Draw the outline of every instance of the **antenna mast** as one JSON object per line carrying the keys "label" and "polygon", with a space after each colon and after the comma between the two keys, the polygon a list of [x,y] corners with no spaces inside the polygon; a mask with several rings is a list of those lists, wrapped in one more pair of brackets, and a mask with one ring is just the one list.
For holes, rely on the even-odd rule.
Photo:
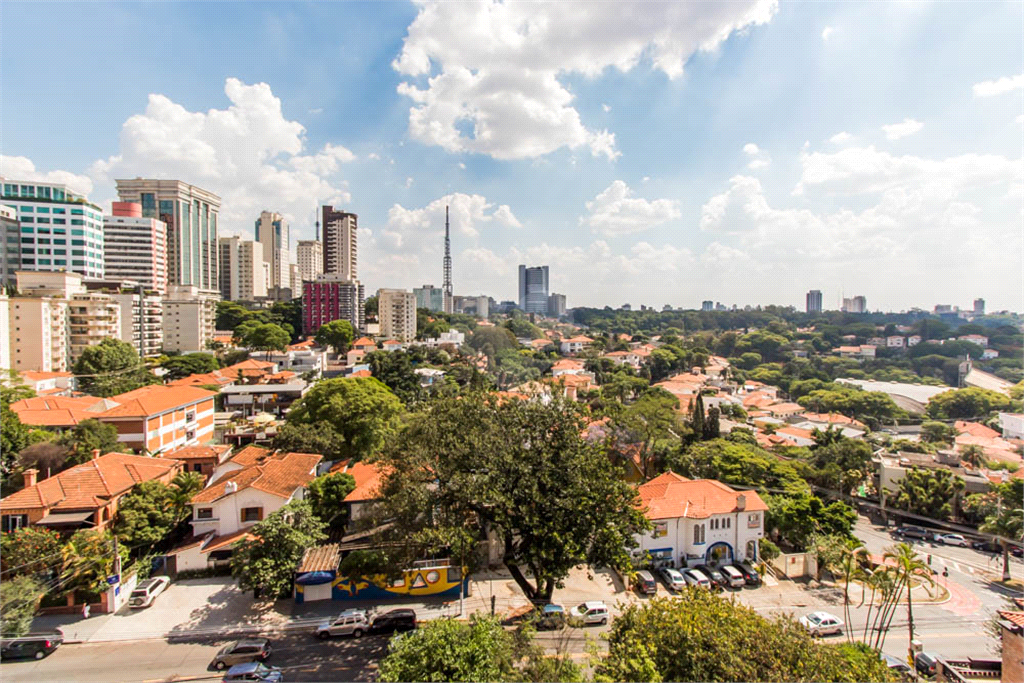
{"label": "antenna mast", "polygon": [[443,307],[445,313],[453,313],[452,264],[450,250],[450,239],[449,210],[446,204],[445,236],[444,245],[443,276]]}

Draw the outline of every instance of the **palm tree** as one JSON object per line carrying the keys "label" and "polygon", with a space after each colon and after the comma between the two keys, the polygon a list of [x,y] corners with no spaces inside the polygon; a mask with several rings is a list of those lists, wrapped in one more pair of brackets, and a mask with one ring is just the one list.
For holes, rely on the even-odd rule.
{"label": "palm tree", "polygon": [[844,620],[847,625],[846,632],[849,641],[852,642],[853,637],[852,630],[849,625],[851,616],[850,609],[849,587],[851,582],[865,579],[867,575],[862,568],[861,563],[867,559],[867,551],[862,547],[855,550],[846,549],[838,561],[829,569],[844,581]]}
{"label": "palm tree", "polygon": [[1009,545],[1005,538],[1021,539],[1024,528],[1024,509],[1000,508],[996,513],[987,517],[984,523],[979,526],[979,531],[1000,537],[999,541],[1002,551],[1003,561],[1002,582],[1008,582],[1011,578],[1009,568]]}
{"label": "palm tree", "polygon": [[912,603],[912,593],[913,581],[916,577],[934,586],[930,568],[909,544],[899,543],[885,552],[883,556],[887,560],[893,559],[899,583],[898,600],[903,588],[907,589],[908,602],[907,600],[909,641],[908,649],[913,657],[912,642],[914,638],[914,629]]}
{"label": "palm tree", "polygon": [[182,471],[175,475],[171,482],[172,498],[175,514],[175,518],[178,522],[183,519],[194,495],[203,488],[203,476],[197,472]]}
{"label": "palm tree", "polygon": [[[870,630],[874,635],[874,641],[872,647],[879,650],[886,620],[896,589],[897,583],[894,568],[882,566],[869,575],[867,582],[872,590],[871,602],[865,625],[865,638],[868,638],[868,621],[871,626]],[[876,592],[881,599],[876,611],[874,619],[870,619],[871,615],[871,607],[874,603]]]}
{"label": "palm tree", "polygon": [[978,445],[972,444],[962,448],[960,452],[961,460],[962,462],[970,464],[975,469],[979,468],[984,462],[984,458],[985,454],[983,449]]}

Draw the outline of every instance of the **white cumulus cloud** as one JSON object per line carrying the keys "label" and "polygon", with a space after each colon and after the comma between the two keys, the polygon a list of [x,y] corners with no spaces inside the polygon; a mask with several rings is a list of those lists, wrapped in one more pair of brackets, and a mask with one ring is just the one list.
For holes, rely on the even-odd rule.
{"label": "white cumulus cloud", "polygon": [[998,79],[979,82],[973,85],[973,94],[977,97],[986,97],[1000,95],[1024,87],[1024,74],[1019,74],[1011,77],[1002,77]]}
{"label": "white cumulus cloud", "polygon": [[771,162],[770,156],[753,143],[747,143],[743,148],[744,153],[752,158],[748,164],[748,169],[755,170],[769,166]]}
{"label": "white cumulus cloud", "polygon": [[834,31],[833,27],[827,26],[822,31],[821,37],[823,41],[827,41]]}
{"label": "white cumulus cloud", "polygon": [[224,91],[229,103],[228,108],[194,112],[160,94],[151,94],[145,112],[130,117],[121,128],[119,154],[93,163],[90,174],[98,185],[110,187],[115,179],[136,176],[180,179],[221,195],[220,228],[227,232],[247,232],[262,209],[280,211],[293,223],[309,215],[317,201],[341,205],[351,201],[345,183],[336,178],[340,165],[355,160],[355,155],[344,146],[329,144],[311,154],[306,149],[304,125],[284,117],[280,100],[266,83],[246,84],[235,78],[226,79]]}
{"label": "white cumulus cloud", "polygon": [[563,147],[589,149],[594,156],[618,157],[614,133],[586,126],[573,103],[574,96],[559,78],[572,72],[595,78],[610,66],[628,72],[644,59],[673,79],[681,76],[687,59],[697,50],[713,50],[732,34],[769,21],[777,10],[777,0],[752,0],[691,3],[648,3],[641,9],[625,3],[585,2],[437,2],[429,0],[419,3],[419,13],[408,29],[402,51],[392,66],[409,79],[398,86],[398,92],[410,99],[409,132],[414,139],[453,152],[475,152],[501,159],[537,158]]}
{"label": "white cumulus cloud", "polygon": [[897,140],[914,134],[920,131],[923,127],[923,123],[906,117],[902,122],[888,125],[883,125],[882,129],[888,140]]}
{"label": "white cumulus cloud", "polygon": [[34,163],[26,157],[0,155],[0,175],[11,180],[24,180],[63,184],[67,185],[70,190],[79,194],[87,196],[93,191],[93,182],[88,176],[80,175],[61,170],[43,172],[36,169]]}
{"label": "white cumulus cloud", "polygon": [[669,199],[657,199],[652,201],[632,196],[632,190],[622,180],[617,180],[585,205],[590,214],[579,218],[580,224],[589,226],[596,232],[609,236],[635,233],[680,217],[680,213],[677,202]]}
{"label": "white cumulus cloud", "polygon": [[843,131],[832,136],[829,140],[830,143],[839,144],[845,142],[851,139],[852,137],[848,132]]}

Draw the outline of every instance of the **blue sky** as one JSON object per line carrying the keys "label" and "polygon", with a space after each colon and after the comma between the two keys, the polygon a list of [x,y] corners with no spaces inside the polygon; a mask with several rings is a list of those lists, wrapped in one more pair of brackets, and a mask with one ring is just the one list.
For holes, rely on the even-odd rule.
{"label": "blue sky", "polygon": [[333,202],[361,215],[360,274],[369,289],[440,284],[443,206],[452,204],[455,293],[515,297],[517,263],[550,264],[552,284],[572,305],[697,306],[706,298],[729,304],[802,304],[805,290],[818,287],[833,306],[841,293],[866,295],[871,308],[898,310],[986,298],[990,309],[1022,310],[1022,137],[1024,50],[1021,3],[800,3],[747,0],[741,2],[540,4],[442,3],[3,3],[0,129],[4,176],[68,179],[104,206],[113,198],[113,178],[138,175],[179,178],[221,193],[223,232],[246,233],[262,208],[287,213],[298,238],[310,238],[316,202]]}

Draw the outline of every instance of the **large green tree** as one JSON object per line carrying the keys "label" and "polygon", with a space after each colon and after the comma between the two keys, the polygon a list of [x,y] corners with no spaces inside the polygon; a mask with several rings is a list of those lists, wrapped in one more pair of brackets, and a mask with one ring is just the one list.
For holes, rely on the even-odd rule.
{"label": "large green tree", "polygon": [[547,601],[574,566],[584,563],[600,566],[628,567],[635,534],[650,528],[639,508],[636,490],[621,480],[602,447],[583,440],[587,420],[583,407],[557,398],[548,405],[517,400],[499,402],[493,397],[467,395],[435,401],[428,411],[416,416],[381,459],[391,469],[382,486],[383,503],[375,514],[393,522],[388,538],[412,560],[433,549],[417,543],[418,534],[433,530],[475,528],[480,522],[496,536],[504,565],[529,599]]}
{"label": "large green tree", "polygon": [[344,459],[349,456],[350,451],[343,436],[330,424],[326,422],[320,421],[309,424],[297,423],[286,423],[279,428],[272,442],[273,448],[291,452],[310,453],[323,455],[326,461],[334,461]]}
{"label": "large green tree", "polygon": [[349,474],[341,472],[335,472],[322,475],[312,480],[308,486],[308,499],[315,514],[330,526],[343,529],[347,521],[347,515],[348,507],[344,500],[355,488],[355,479]]}
{"label": "large green tree", "polygon": [[268,356],[270,352],[275,350],[284,351],[287,347],[291,339],[290,333],[279,325],[271,323],[259,323],[246,328],[241,338],[242,344],[253,350],[266,352]]}
{"label": "large green tree", "polygon": [[699,589],[688,588],[672,599],[655,598],[641,605],[631,604],[614,622],[609,638],[608,654],[597,667],[596,680],[607,681],[891,681],[896,680],[876,651],[846,644],[834,645],[818,643],[791,617],[766,618],[750,608]]}
{"label": "large green tree", "polygon": [[475,350],[484,352],[488,356],[493,357],[502,350],[518,350],[519,344],[511,331],[503,327],[478,327],[468,339],[468,344]]}
{"label": "large green tree", "polygon": [[287,420],[292,425],[313,425],[321,422],[329,424],[342,439],[335,451],[345,458],[363,459],[374,454],[394,432],[398,418],[403,409],[401,401],[382,383],[374,378],[335,378],[319,382],[301,399],[293,404]]}
{"label": "large green tree", "polygon": [[243,590],[253,590],[272,598],[283,596],[292,585],[295,569],[307,548],[318,545],[327,538],[325,531],[326,525],[314,512],[308,501],[292,501],[249,529],[255,538],[245,540],[235,545],[231,561],[232,573]]}
{"label": "large green tree", "polygon": [[80,422],[71,430],[62,434],[58,441],[70,451],[69,463],[74,464],[79,464],[87,461],[93,457],[94,451],[99,451],[101,455],[111,452],[122,452],[126,449],[120,445],[116,428],[111,424],[101,422],[95,419],[88,419]]}
{"label": "large green tree", "polygon": [[108,397],[127,392],[147,385],[159,383],[159,379],[145,366],[133,345],[114,338],[105,338],[100,343],[86,348],[73,366],[73,373],[77,376],[79,389],[88,394],[101,397]]}
{"label": "large green tree", "polygon": [[352,342],[354,337],[354,331],[350,322],[346,320],[335,320],[324,324],[317,331],[315,338],[316,343],[322,346],[328,346],[332,348],[336,354],[342,354],[347,352],[349,346]]}
{"label": "large green tree", "polygon": [[36,527],[23,527],[14,531],[0,535],[0,565],[4,566],[4,580],[18,575],[43,573],[58,570],[61,565],[60,551],[62,546],[60,535],[51,529]]}
{"label": "large green tree", "polygon": [[769,508],[765,523],[766,530],[778,533],[778,538],[793,548],[801,551],[810,547],[814,535],[825,535],[851,538],[852,529],[857,517],[856,512],[848,505],[839,500],[827,503],[818,497],[806,492],[794,494],[770,495],[765,497]]}
{"label": "large green tree", "polygon": [[5,483],[12,472],[17,454],[30,444],[30,428],[22,423],[16,414],[9,409],[10,404],[19,400],[35,396],[35,392],[26,387],[16,386],[0,385],[0,474]]}
{"label": "large green tree", "polygon": [[1024,534],[1024,510],[1019,507],[1006,506],[998,509],[992,514],[988,516],[979,528],[982,532],[998,536],[1003,558],[1002,582],[1009,582],[1011,578],[1009,566],[1009,542],[1005,539],[1013,539],[1019,542]]}
{"label": "large green tree", "polygon": [[0,591],[0,636],[13,638],[22,636],[29,632],[33,618],[39,603],[46,591],[46,586],[31,576],[19,576],[11,580],[5,581],[3,587]]}
{"label": "large green tree", "polygon": [[481,616],[472,618],[468,623],[446,618],[426,622],[418,629],[392,642],[387,655],[381,662],[379,679],[384,682],[421,681],[541,681],[574,682],[583,680],[581,669],[566,657],[545,657],[541,648],[533,643],[529,630],[507,631],[495,617]]}
{"label": "large green tree", "polygon": [[655,388],[642,395],[639,399],[624,409],[612,422],[617,439],[629,444],[636,444],[639,449],[640,465],[643,476],[647,478],[654,477],[659,469],[655,456],[657,452],[656,447],[659,441],[679,440],[690,433],[689,427],[685,425],[678,411],[678,399],[669,392]]}
{"label": "large green tree", "polygon": [[405,405],[411,405],[427,396],[427,390],[421,386],[419,376],[414,372],[414,368],[410,354],[403,351],[388,352],[378,351],[367,354],[364,358],[363,362],[369,365],[372,376],[388,387]]}
{"label": "large green tree", "polygon": [[205,374],[217,370],[220,366],[215,356],[211,354],[199,352],[169,357],[161,363],[161,367],[168,372],[164,378],[169,381],[186,377],[195,374]]}
{"label": "large green tree", "polygon": [[754,445],[719,439],[695,443],[685,450],[672,454],[667,462],[673,471],[691,478],[715,479],[731,485],[761,487],[798,492],[807,491],[808,487],[790,463],[784,461]]}
{"label": "large green tree", "polygon": [[929,416],[942,419],[984,419],[997,411],[1008,411],[1014,408],[1014,401],[1008,396],[994,391],[973,387],[958,389],[937,394],[930,399],[927,406],[927,412]]}
{"label": "large green tree", "polygon": [[943,520],[949,519],[956,509],[957,501],[965,486],[963,479],[948,470],[911,467],[897,485],[896,492],[887,492],[887,505],[892,508],[903,510],[916,514]]}

